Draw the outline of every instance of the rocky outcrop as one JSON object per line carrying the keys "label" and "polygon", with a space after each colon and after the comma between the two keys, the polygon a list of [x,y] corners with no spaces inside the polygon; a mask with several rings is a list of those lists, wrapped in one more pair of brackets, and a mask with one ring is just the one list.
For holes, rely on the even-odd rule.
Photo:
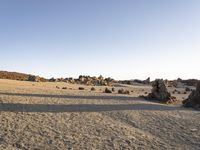
{"label": "rocky outcrop", "polygon": [[29,75],[28,80],[29,81],[36,82],[40,82],[40,77],[39,76]]}
{"label": "rocky outcrop", "polygon": [[197,84],[196,89],[195,91],[194,89],[188,97],[189,98],[183,101],[183,105],[186,107],[191,107],[200,109],[200,80]]}
{"label": "rocky outcrop", "polygon": [[65,82],[75,84],[80,84],[94,86],[110,86],[117,81],[113,80],[115,79],[109,78],[103,78],[102,76],[96,77],[84,76],[80,75],[78,79],[68,78],[63,79],[62,81]]}
{"label": "rocky outcrop", "polygon": [[171,95],[168,91],[165,85],[163,80],[161,79],[157,79],[152,83],[152,87],[153,87],[151,92],[148,96],[144,97],[149,100],[157,100],[161,102],[168,103],[172,103],[176,101],[176,98],[171,96]]}

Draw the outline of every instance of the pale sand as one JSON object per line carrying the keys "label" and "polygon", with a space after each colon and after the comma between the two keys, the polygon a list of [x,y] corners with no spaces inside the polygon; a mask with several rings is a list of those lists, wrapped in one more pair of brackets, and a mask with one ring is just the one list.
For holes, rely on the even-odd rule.
{"label": "pale sand", "polygon": [[[183,108],[180,103],[173,105],[167,105],[145,101],[137,96],[145,94],[145,91],[150,92],[151,86],[131,86],[121,85],[133,92],[129,95],[121,95],[117,94],[117,89],[122,88],[116,86],[116,93],[108,94],[103,93],[104,87],[95,87],[96,91],[90,91],[91,86],[74,85],[63,83],[38,83],[17,81],[5,80],[0,80],[0,149],[4,150],[21,149],[46,149],[50,150],[59,149],[100,149],[104,150],[109,149],[162,149],[183,149],[187,150],[200,149],[200,112],[192,109]],[[56,86],[63,87],[68,87],[68,90],[56,89]],[[180,99],[189,95],[180,94],[176,96]],[[83,91],[78,91],[79,86],[87,88]]]}

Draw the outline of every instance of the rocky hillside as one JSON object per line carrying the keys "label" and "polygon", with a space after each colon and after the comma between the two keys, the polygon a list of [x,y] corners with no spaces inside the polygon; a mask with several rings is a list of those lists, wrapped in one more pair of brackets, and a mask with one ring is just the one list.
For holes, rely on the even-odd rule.
{"label": "rocky hillside", "polygon": [[[21,73],[15,72],[0,71],[0,79],[8,79],[13,80],[28,81],[30,77],[31,76],[33,75]],[[38,77],[40,78],[40,81],[48,81],[44,78]]]}

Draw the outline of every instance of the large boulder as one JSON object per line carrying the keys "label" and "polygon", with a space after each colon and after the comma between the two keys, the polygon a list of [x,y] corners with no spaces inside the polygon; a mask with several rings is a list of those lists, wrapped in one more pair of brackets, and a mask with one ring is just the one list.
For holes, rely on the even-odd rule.
{"label": "large boulder", "polygon": [[188,97],[189,98],[183,101],[183,105],[186,107],[192,107],[200,109],[200,81],[198,81],[196,88],[196,90],[193,90],[191,93]]}
{"label": "large boulder", "polygon": [[144,98],[151,100],[157,100],[161,102],[167,103],[171,103],[177,100],[176,99],[176,98],[171,96],[171,95],[168,91],[165,85],[164,80],[160,79],[156,79],[152,84],[152,88],[153,86],[151,93],[146,97]]}

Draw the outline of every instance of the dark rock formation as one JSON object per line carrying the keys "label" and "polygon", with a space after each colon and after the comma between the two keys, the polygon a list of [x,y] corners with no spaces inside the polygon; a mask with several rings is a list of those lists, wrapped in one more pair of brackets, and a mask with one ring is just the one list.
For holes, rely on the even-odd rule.
{"label": "dark rock formation", "polygon": [[168,103],[172,103],[176,101],[176,98],[171,96],[171,95],[168,91],[165,85],[163,80],[161,79],[156,79],[152,84],[153,89],[152,90],[150,94],[146,97],[145,98],[149,100],[157,100],[161,102]]}
{"label": "dark rock formation", "polygon": [[200,81],[197,83],[196,90],[193,90],[189,96],[188,99],[187,99],[183,101],[183,105],[186,107],[191,107],[200,109]]}

